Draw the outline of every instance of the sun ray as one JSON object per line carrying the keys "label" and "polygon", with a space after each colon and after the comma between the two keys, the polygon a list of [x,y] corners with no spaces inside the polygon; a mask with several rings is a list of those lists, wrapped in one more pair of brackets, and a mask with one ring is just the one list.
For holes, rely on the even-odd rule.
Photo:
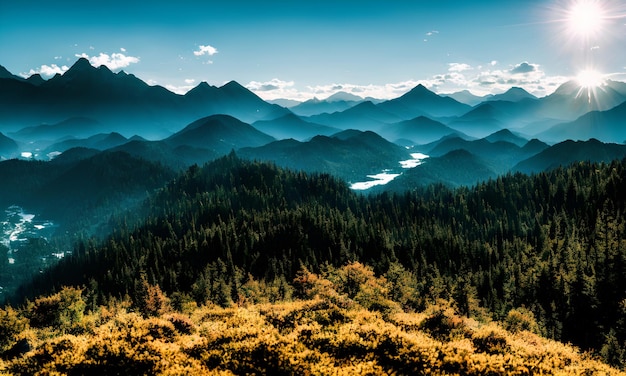
{"label": "sun ray", "polygon": [[589,38],[598,35],[601,31],[607,19],[606,11],[601,3],[597,0],[577,0],[571,7],[567,13],[568,26],[572,34],[585,38]]}
{"label": "sun ray", "polygon": [[592,100],[597,100],[597,94],[599,90],[604,90],[602,89],[606,82],[606,76],[600,72],[592,68],[588,68],[583,70],[579,72],[575,79],[579,86],[577,97],[580,97],[586,94],[589,104],[591,104]]}

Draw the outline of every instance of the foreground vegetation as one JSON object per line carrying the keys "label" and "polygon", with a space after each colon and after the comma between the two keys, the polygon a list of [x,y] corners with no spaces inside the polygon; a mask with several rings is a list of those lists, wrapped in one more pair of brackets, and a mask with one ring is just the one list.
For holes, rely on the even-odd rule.
{"label": "foreground vegetation", "polygon": [[108,305],[85,310],[89,299],[81,290],[66,287],[58,293],[37,299],[18,310],[8,308],[0,312],[0,374],[152,374],[175,375],[202,374],[228,375],[235,374],[307,374],[314,375],[343,374],[524,375],[619,375],[623,373],[570,346],[544,339],[536,334],[539,329],[532,314],[526,309],[512,309],[502,323],[471,319],[460,315],[456,305],[441,300],[419,313],[401,308],[416,291],[389,279],[402,270],[397,267],[386,276],[374,276],[373,270],[359,263],[351,263],[341,268],[328,267],[321,276],[302,269],[282,293],[295,297],[290,301],[270,301],[280,296],[277,286],[249,279],[239,303],[225,308],[210,304],[199,306],[190,298],[179,294],[168,298],[155,286],[143,281],[143,294],[134,299],[112,300]]}
{"label": "foreground vegetation", "polygon": [[[390,312],[425,312],[446,302],[454,308],[453,320],[461,320],[470,331],[482,327],[466,324],[472,320],[505,322],[512,313],[533,323],[533,331],[544,337],[568,343],[594,354],[610,365],[622,369],[626,364],[626,201],[626,160],[603,164],[582,163],[533,176],[512,174],[469,188],[450,189],[443,186],[432,186],[403,194],[357,195],[341,182],[327,175],[312,175],[284,170],[268,164],[242,161],[233,154],[201,167],[194,166],[149,198],[142,210],[109,225],[117,230],[105,241],[80,241],[70,256],[23,287],[10,303],[21,307],[25,298],[35,301],[71,285],[83,289],[82,300],[96,323],[100,307],[123,306],[133,301],[135,311],[146,312],[140,304],[148,292],[169,296],[173,307],[185,306],[260,309],[258,304],[298,299],[309,300],[317,296],[299,292],[297,281],[305,270],[333,284],[330,289],[359,303],[355,306],[331,300],[342,313],[329,321],[327,326],[340,325],[354,308],[380,312],[380,319],[392,325]],[[363,290],[337,272],[350,265],[363,265],[385,281]],[[370,359],[356,348],[357,359]],[[512,349],[507,338],[504,354]],[[193,325],[202,326],[202,320],[195,319]],[[160,316],[160,308],[149,315]],[[473,333],[462,337],[472,341]]]}

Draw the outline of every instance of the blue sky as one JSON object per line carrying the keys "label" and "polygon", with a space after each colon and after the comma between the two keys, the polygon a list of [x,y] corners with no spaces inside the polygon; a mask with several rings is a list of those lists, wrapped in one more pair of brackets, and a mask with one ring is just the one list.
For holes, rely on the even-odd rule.
{"label": "blue sky", "polygon": [[[317,0],[246,1],[242,0],[193,2],[152,0],[128,1],[112,0],[104,2],[63,0],[47,3],[30,0],[7,0],[0,3],[0,63],[13,73],[27,75],[38,72],[46,78],[71,66],[79,56],[86,56],[94,65],[105,64],[115,71],[123,69],[152,84],[158,84],[181,93],[203,81],[217,86],[234,79],[268,100],[283,97],[303,100],[315,96],[323,98],[339,90],[382,98],[397,97],[419,83],[441,93],[468,89],[477,94],[503,91],[512,86],[521,86],[538,95],[549,94],[561,83],[586,69],[593,69],[623,81],[626,70],[626,1],[578,0],[433,1]],[[570,20],[572,6],[581,1],[597,3],[602,10],[602,24],[584,35],[577,33]]]}

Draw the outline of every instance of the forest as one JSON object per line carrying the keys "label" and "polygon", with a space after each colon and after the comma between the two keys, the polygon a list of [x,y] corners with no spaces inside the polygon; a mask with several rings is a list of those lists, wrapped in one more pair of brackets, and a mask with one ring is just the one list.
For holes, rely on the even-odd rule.
{"label": "forest", "polygon": [[[626,160],[600,164],[584,162],[532,175],[508,174],[471,187],[452,188],[435,184],[404,193],[357,194],[331,175],[292,172],[267,163],[244,161],[233,153],[203,166],[194,165],[146,200],[141,209],[112,219],[115,232],[105,240],[85,240],[77,243],[71,255],[25,284],[0,313],[0,330],[7,334],[2,349],[8,371],[33,370],[38,358],[74,352],[88,357],[82,364],[102,364],[87,355],[114,350],[85,348],[85,335],[102,337],[105,325],[118,325],[109,336],[132,327],[138,331],[167,330],[194,332],[201,326],[203,346],[184,345],[171,338],[164,343],[181,345],[189,366],[240,373],[266,373],[240,359],[220,366],[217,347],[248,345],[282,365],[287,358],[271,358],[292,339],[335,367],[345,367],[347,358],[361,354],[361,366],[369,364],[372,373],[425,371],[426,364],[439,369],[435,374],[486,374],[469,366],[471,354],[483,353],[527,365],[528,358],[517,358],[518,330],[577,346],[566,351],[574,357],[560,366],[552,361],[552,369],[497,368],[492,374],[525,374],[552,373],[567,366],[601,367],[596,359],[621,369],[626,365],[626,237],[624,213],[626,206]],[[428,337],[444,355],[464,348],[468,357],[451,365],[426,361],[425,353],[413,354],[415,363],[400,365],[401,351],[417,351],[407,335]],[[223,338],[211,346],[207,327],[227,324],[231,319],[277,332],[269,343],[265,333],[243,334],[237,345]],[[361,331],[366,325],[378,327],[358,341],[366,347],[333,343],[332,330],[350,332],[350,324]],[[27,333],[31,345],[41,343],[27,358],[9,359]],[[390,324],[402,344],[369,342]],[[38,331],[60,324],[62,329],[44,341]],[[299,373],[296,368],[275,366],[285,374]],[[396,360],[392,362],[380,346],[389,346]],[[545,359],[566,359],[564,355],[544,354]],[[325,304],[323,309],[302,308],[308,304]],[[540,337],[531,340],[523,339],[539,347]],[[555,345],[547,345],[542,351],[553,351]],[[138,373],[158,372],[153,367]],[[305,373],[325,373],[307,368]],[[58,364],[73,364],[69,358]]]}

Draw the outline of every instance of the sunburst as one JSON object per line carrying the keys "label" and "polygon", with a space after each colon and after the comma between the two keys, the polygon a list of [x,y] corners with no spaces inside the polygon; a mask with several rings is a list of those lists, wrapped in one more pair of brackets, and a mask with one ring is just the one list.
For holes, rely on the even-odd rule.
{"label": "sunburst", "polygon": [[571,33],[580,37],[589,38],[596,36],[602,31],[607,19],[607,13],[602,3],[597,0],[576,0],[567,12],[567,17],[568,27]]}
{"label": "sunburst", "polygon": [[592,99],[596,99],[598,90],[602,90],[602,88],[606,82],[606,76],[600,72],[594,69],[591,68],[580,71],[576,77],[576,81],[579,86],[579,90],[577,96],[579,97],[583,95],[586,95],[589,103],[591,104]]}

